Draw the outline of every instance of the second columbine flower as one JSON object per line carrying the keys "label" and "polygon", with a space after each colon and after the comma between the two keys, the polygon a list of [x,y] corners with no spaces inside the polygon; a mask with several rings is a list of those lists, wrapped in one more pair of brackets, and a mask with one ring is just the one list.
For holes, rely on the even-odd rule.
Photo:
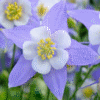
{"label": "second columbine flower", "polygon": [[33,29],[32,29],[30,33],[31,35],[32,40],[30,41],[25,41],[23,45],[23,54],[26,60],[32,60],[32,67],[35,71],[40,73],[42,74],[46,74],[50,72],[52,66],[55,69],[62,69],[67,62],[69,57],[67,50],[64,49],[68,48],[71,44],[71,39],[69,35],[66,31],[60,30],[57,31],[53,34],[51,34],[50,30],[45,26],[41,26],[41,27]]}
{"label": "second columbine flower", "polygon": [[28,22],[30,18],[31,15],[32,17],[31,8],[31,2],[28,0],[3,0],[1,1],[0,2],[0,21],[1,25],[5,28],[13,28],[15,26],[26,25]]}

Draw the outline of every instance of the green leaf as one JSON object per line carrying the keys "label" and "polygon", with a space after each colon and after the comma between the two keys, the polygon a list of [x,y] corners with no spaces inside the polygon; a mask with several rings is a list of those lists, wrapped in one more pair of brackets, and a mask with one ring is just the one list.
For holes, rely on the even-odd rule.
{"label": "green leaf", "polygon": [[1,86],[0,87],[0,100],[6,100],[7,94],[6,88],[5,88]]}
{"label": "green leaf", "polygon": [[8,99],[6,100],[20,100],[20,98],[21,92],[19,87],[15,87],[15,88],[8,89]]}

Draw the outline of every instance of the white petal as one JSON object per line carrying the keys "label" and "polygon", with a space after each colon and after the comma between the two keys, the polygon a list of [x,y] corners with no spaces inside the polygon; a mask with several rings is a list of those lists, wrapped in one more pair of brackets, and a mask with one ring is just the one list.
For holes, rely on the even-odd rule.
{"label": "white petal", "polygon": [[98,48],[98,54],[100,54],[100,45]]}
{"label": "white petal", "polygon": [[14,25],[13,21],[9,21],[6,17],[7,16],[3,13],[1,13],[0,16],[0,23],[4,28],[9,29],[14,27]]}
{"label": "white petal", "polygon": [[37,54],[37,45],[35,44],[31,41],[26,41],[25,43],[24,41],[23,48],[23,54],[25,59],[29,60],[33,60],[33,59]]}
{"label": "white petal", "polygon": [[59,48],[64,48],[62,49],[68,48],[71,44],[71,39],[69,35],[66,31],[62,30],[59,30],[57,31],[53,34],[51,36],[53,41],[56,43],[58,49]]}
{"label": "white petal", "polygon": [[46,74],[50,72],[51,68],[51,66],[48,60],[46,59],[47,60],[43,60],[38,56],[37,56],[33,59],[32,64],[32,68],[37,72],[42,74]]}
{"label": "white petal", "polygon": [[69,56],[67,51],[62,49],[57,49],[56,51],[56,55],[49,60],[51,65],[52,65],[53,68],[58,69],[62,69],[64,67],[68,60]]}
{"label": "white petal", "polygon": [[95,94],[97,91],[97,84],[95,84],[91,85],[91,86]]}
{"label": "white petal", "polygon": [[22,6],[23,11],[25,14],[32,15],[31,10],[31,2],[28,0],[18,0],[18,4],[21,6]]}
{"label": "white petal", "polygon": [[48,7],[48,9],[49,11],[51,7],[55,4],[59,2],[61,0],[47,0],[49,1],[45,0],[39,0],[38,5],[36,6],[41,6],[39,5],[44,4],[44,7]]}
{"label": "white petal", "polygon": [[27,14],[23,13],[22,12],[22,16],[18,19],[20,20],[14,20],[14,24],[17,26],[26,25],[28,22],[30,18]]}
{"label": "white petal", "polygon": [[5,11],[7,6],[8,6],[8,3],[14,3],[16,1],[14,0],[0,0],[0,15],[2,11],[3,13]]}
{"label": "white petal", "polygon": [[92,25],[89,30],[89,40],[92,45],[95,45],[100,44],[100,25]]}
{"label": "white petal", "polygon": [[32,40],[38,42],[41,40],[39,39],[44,39],[50,37],[50,29],[49,31],[48,27],[44,26],[40,26],[40,27],[32,29],[30,32]]}
{"label": "white petal", "polygon": [[1,0],[0,3],[0,15],[3,11],[4,12],[5,9],[4,8],[5,1],[3,0]]}

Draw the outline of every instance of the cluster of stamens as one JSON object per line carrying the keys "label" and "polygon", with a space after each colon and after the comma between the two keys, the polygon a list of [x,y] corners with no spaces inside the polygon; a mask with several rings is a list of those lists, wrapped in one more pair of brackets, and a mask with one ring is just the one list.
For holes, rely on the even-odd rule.
{"label": "cluster of stamens", "polygon": [[86,98],[90,98],[93,94],[94,91],[93,90],[91,87],[87,87],[85,88],[84,88],[82,92],[83,92],[83,94]]}
{"label": "cluster of stamens", "polygon": [[73,68],[75,66],[67,65],[67,70],[69,70]]}
{"label": "cluster of stamens", "polygon": [[41,5],[37,7],[37,12],[39,16],[43,17],[46,13],[48,10],[48,8],[46,6],[45,8],[43,4],[41,4]]}
{"label": "cluster of stamens", "polygon": [[50,46],[55,45],[55,43],[51,41],[51,38],[47,38],[46,37],[45,42],[42,38],[38,44],[40,46],[37,47],[38,51],[37,52],[40,57],[41,55],[42,60],[45,60],[47,57],[49,59],[53,57],[54,53],[54,50],[57,48],[53,47]]}
{"label": "cluster of stamens", "polygon": [[5,12],[7,19],[11,21],[16,20],[18,20],[22,15],[22,7],[17,5],[17,2],[14,2],[14,4],[9,3],[7,9],[6,11],[5,9]]}

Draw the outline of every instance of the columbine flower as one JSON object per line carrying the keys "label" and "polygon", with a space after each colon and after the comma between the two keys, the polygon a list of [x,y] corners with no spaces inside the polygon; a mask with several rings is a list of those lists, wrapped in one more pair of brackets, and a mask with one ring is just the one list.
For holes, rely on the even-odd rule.
{"label": "columbine flower", "polygon": [[[37,26],[39,26],[39,21],[37,17],[33,11],[32,10],[32,6],[30,5],[34,4],[34,1],[30,2],[29,0],[0,0],[0,49],[1,47],[4,51],[5,54],[7,52],[6,56],[7,55],[6,59],[7,57],[6,62],[7,60],[6,64],[7,66],[11,64],[10,63],[11,59],[7,56],[9,56],[9,54],[11,54],[10,56],[12,57],[12,51],[10,51],[10,49],[13,45],[13,43],[10,39],[6,39],[9,37],[5,36],[4,37],[3,30],[5,29],[12,28],[12,31],[14,27],[19,26],[17,29],[17,30],[21,31],[26,29],[27,26],[29,32],[32,28],[33,28]],[[19,56],[19,53],[16,52],[15,54],[15,58],[17,58],[16,56],[20,57]],[[25,25],[24,27],[21,25]],[[22,31],[20,34],[21,36]],[[19,27],[22,26],[21,28]],[[18,32],[17,34],[19,34]],[[15,35],[14,33],[13,35]],[[18,37],[17,38],[18,40]]]}
{"label": "columbine flower", "polygon": [[8,28],[13,28],[14,26],[15,24],[15,26],[26,25],[28,22],[30,18],[31,15],[32,17],[31,8],[31,2],[28,0],[12,0],[14,1],[10,0],[1,0],[0,3],[0,23],[3,27]]}
{"label": "columbine flower", "polygon": [[38,27],[40,28],[36,28],[32,30],[31,30],[30,34],[31,32],[32,41],[28,41],[24,42],[23,47],[23,54],[26,60],[32,60],[32,67],[35,71],[40,73],[42,74],[46,74],[50,72],[52,66],[55,69],[62,69],[67,62],[69,57],[68,52],[65,50],[64,49],[69,47],[71,44],[71,39],[67,32],[62,30],[59,30],[55,33],[51,35],[50,36],[50,32],[47,27]]}
{"label": "columbine flower", "polygon": [[76,95],[77,99],[86,100],[90,100],[90,98],[91,98],[93,94],[97,92],[97,84],[95,84],[91,86],[86,87],[84,86],[88,85],[94,82],[95,81],[93,81],[89,79],[87,79],[82,86],[83,87],[85,87],[85,88],[81,89],[79,89]]}
{"label": "columbine flower", "polygon": [[46,1],[48,0],[39,0],[37,5],[36,8],[37,15],[41,18],[39,19],[43,19],[46,14],[52,7],[54,5],[60,1],[61,0],[52,0],[54,1],[50,0]]}
{"label": "columbine flower", "polygon": [[[43,75],[43,78],[46,84],[49,88],[52,93],[59,99],[62,99],[67,78],[67,73],[66,66],[63,67],[62,65],[66,65],[65,62],[69,65],[77,65],[81,66],[82,65],[86,65],[90,64],[95,61],[98,56],[97,55],[92,49],[84,45],[83,45],[72,39],[71,42],[71,44],[69,48],[67,48],[68,44],[64,42],[61,42],[61,40],[57,41],[54,40],[58,38],[55,38],[52,37],[54,36],[52,33],[56,34],[58,34],[54,32],[59,32],[58,30],[62,30],[65,32],[60,34],[61,35],[66,34],[64,35],[70,36],[66,33],[68,32],[67,20],[68,16],[66,12],[66,7],[67,7],[65,2],[61,1],[54,6],[52,7],[51,11],[46,14],[45,18],[44,18],[42,26],[47,26],[50,30],[51,31],[51,36],[48,35],[48,30],[46,35],[47,37],[41,36],[38,37],[39,34],[35,34],[38,31],[35,31],[34,36],[32,35],[32,39],[35,36],[36,38],[33,39],[32,40],[29,34],[29,32],[30,28],[25,26],[16,27],[12,29],[9,29],[3,30],[4,34],[10,39],[19,47],[23,49],[23,46],[27,46],[26,47],[30,44],[31,44],[31,48],[33,49],[33,51],[30,49],[30,51],[28,52],[24,52],[26,50],[27,51],[28,48],[25,48],[23,51],[24,58],[22,54],[17,63],[14,67],[9,76],[9,87],[15,87],[21,85],[25,83],[32,77],[36,74],[36,71],[34,71],[33,66],[34,68],[38,68],[40,69],[34,69],[40,72],[40,70],[43,72],[42,66],[40,67],[38,66],[42,64],[40,63],[45,64],[43,67],[45,66],[46,69],[46,73],[48,70],[48,74]],[[51,45],[46,42],[49,39],[45,40],[45,38],[49,38],[48,37],[48,36],[51,38],[51,41],[58,45],[53,45],[52,43],[50,50],[52,51],[53,49],[54,53],[54,56],[52,53],[52,56],[48,57],[46,56],[46,52],[41,52],[41,47],[43,51],[43,49],[41,46],[40,40],[41,40],[42,38],[45,43],[43,46],[43,47],[46,45],[50,46]],[[68,52],[69,57],[67,56],[69,58],[64,57],[63,52],[59,53],[58,52],[57,50],[58,46],[63,49],[61,50],[67,53]],[[57,59],[56,57],[57,61],[55,63],[51,63],[51,61],[49,61],[56,58],[54,57],[59,56]],[[29,41],[27,45],[23,45],[24,41]],[[41,62],[39,63],[35,62],[37,57]],[[63,62],[62,59],[58,58],[61,56],[58,55],[62,55],[62,57],[60,58],[64,58],[64,60]],[[41,55],[43,54],[44,55],[43,58],[44,59],[43,61]],[[36,41],[35,44],[38,43],[37,45],[34,45],[34,42],[32,41]],[[42,31],[42,34],[45,34],[43,30]],[[36,54],[35,51],[33,54],[31,53],[36,50]],[[25,60],[27,59],[32,59],[34,60]],[[63,46],[60,46],[58,44],[62,45],[63,43]],[[32,62],[34,62],[35,65],[34,66]],[[57,36],[58,37],[59,35],[55,35],[55,37]],[[25,53],[28,55],[26,56],[25,57]],[[55,49],[51,47],[55,47],[56,49]],[[65,42],[65,37],[63,37],[64,39]],[[49,65],[52,64],[52,67]],[[38,56],[35,57],[35,54],[36,55]],[[57,62],[60,60],[61,62]],[[20,30],[23,29],[24,27],[24,30]],[[37,30],[40,31],[41,31],[41,30]],[[64,48],[66,47],[67,49]],[[59,39],[61,39],[60,37]],[[35,46],[35,50],[34,49]],[[32,54],[32,56],[30,55]],[[45,55],[45,59],[44,57]],[[49,57],[50,59],[48,59]],[[51,70],[49,69],[51,68]],[[37,52],[38,51],[38,54]],[[34,58],[33,57],[34,55]],[[65,59],[66,58],[66,61]],[[46,66],[47,65],[47,68]],[[50,73],[49,71],[50,70]]]}
{"label": "columbine flower", "polygon": [[[43,20],[45,15],[46,15],[46,14],[54,5],[60,1],[62,0],[52,0],[54,1],[50,0],[46,1],[48,0],[39,0],[39,1],[35,9],[37,13],[38,17],[39,15],[40,20]],[[71,10],[76,8],[76,5],[71,3],[66,2],[68,3],[66,3],[67,10]],[[65,0],[63,0],[63,1],[64,1]]]}
{"label": "columbine flower", "polygon": [[[8,28],[13,30],[13,29],[15,26],[22,26],[21,28],[19,27],[18,28],[17,30],[22,31],[22,27],[24,31],[25,30],[27,26],[29,30],[29,31],[33,28],[39,26],[39,20],[36,15],[33,11],[32,8],[34,3],[36,3],[36,0],[35,2],[33,1],[30,2],[29,0],[0,0],[0,48],[7,50],[9,47],[13,45],[13,42],[10,40],[6,38],[8,38],[7,36],[5,37],[3,33],[3,29],[8,29]],[[24,27],[21,25],[25,25],[25,27]]]}

